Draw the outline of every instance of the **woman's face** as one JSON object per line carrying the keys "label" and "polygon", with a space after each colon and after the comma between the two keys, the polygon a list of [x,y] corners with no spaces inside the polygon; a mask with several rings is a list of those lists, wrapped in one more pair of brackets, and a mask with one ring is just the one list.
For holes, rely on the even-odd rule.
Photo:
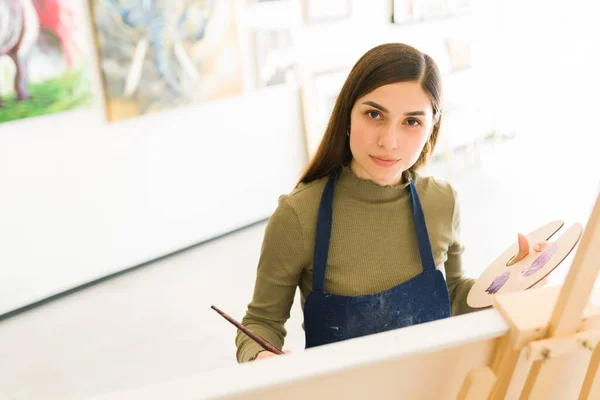
{"label": "woman's face", "polygon": [[351,167],[357,177],[374,181],[377,185],[396,185],[401,183],[402,172],[410,168],[418,159],[433,129],[433,112],[430,98],[417,82],[399,82],[380,87],[358,99],[352,107],[350,122],[350,149],[353,156]]}

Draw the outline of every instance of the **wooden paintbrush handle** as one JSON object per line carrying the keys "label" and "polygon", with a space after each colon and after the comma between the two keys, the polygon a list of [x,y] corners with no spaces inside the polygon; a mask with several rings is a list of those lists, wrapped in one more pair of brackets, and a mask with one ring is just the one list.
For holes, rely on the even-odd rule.
{"label": "wooden paintbrush handle", "polygon": [[266,350],[276,354],[281,355],[285,353],[279,349],[269,342],[261,337],[257,335],[228,315],[223,312],[213,305],[210,307],[214,310],[244,333],[260,345]]}

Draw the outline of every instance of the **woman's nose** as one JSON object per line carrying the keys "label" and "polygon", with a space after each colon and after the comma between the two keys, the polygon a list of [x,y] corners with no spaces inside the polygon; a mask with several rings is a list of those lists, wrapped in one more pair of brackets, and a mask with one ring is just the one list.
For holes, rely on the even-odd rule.
{"label": "woman's nose", "polygon": [[389,126],[380,131],[380,134],[378,138],[378,146],[383,149],[387,151],[393,150],[397,148],[398,135],[395,127]]}

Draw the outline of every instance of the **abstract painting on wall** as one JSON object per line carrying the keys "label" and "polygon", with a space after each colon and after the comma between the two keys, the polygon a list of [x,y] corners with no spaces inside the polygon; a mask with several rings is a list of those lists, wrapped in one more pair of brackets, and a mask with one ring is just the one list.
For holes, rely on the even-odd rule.
{"label": "abstract painting on wall", "polygon": [[107,105],[107,115],[110,122],[169,109],[199,101],[206,101],[243,92],[242,60],[235,16],[235,0],[92,0],[95,28]]}
{"label": "abstract painting on wall", "polygon": [[0,0],[0,122],[8,121],[67,110],[79,107],[91,105],[92,99],[89,72],[88,57],[85,52],[85,38],[82,23],[85,19],[81,3],[68,0]]}

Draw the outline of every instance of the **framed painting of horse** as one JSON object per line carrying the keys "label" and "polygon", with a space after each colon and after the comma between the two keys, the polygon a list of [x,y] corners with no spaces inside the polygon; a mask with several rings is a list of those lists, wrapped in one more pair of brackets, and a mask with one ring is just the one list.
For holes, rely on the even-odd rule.
{"label": "framed painting of horse", "polygon": [[86,52],[84,29],[85,14],[81,2],[74,2],[67,0],[0,0],[0,122],[15,120],[77,108],[91,105],[92,99],[88,60]]}

